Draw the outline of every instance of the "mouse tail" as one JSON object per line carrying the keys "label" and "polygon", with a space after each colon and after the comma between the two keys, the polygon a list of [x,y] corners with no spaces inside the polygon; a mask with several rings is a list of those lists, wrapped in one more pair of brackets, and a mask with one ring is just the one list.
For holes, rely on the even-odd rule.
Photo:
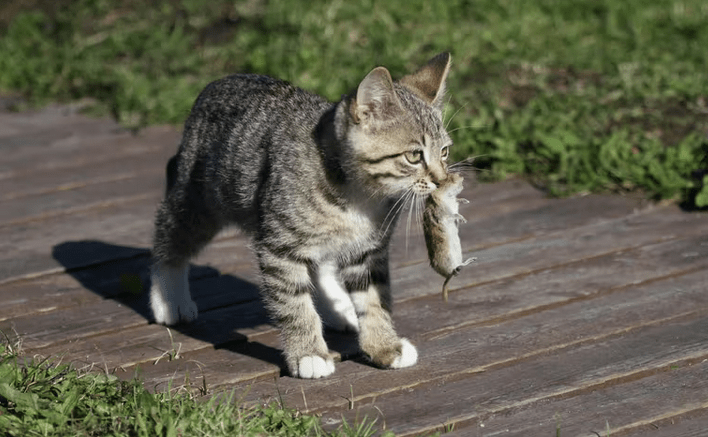
{"label": "mouse tail", "polygon": [[447,277],[443,284],[442,291],[442,297],[444,302],[448,302],[449,281],[455,276],[454,274]]}

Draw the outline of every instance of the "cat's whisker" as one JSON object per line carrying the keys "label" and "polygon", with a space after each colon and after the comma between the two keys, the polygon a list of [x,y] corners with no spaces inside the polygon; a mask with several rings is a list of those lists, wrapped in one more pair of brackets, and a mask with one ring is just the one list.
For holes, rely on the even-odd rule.
{"label": "cat's whisker", "polygon": [[473,128],[475,126],[471,126],[465,126],[459,127],[449,131],[448,133],[452,133],[458,131],[458,130],[467,129]]}
{"label": "cat's whisker", "polygon": [[453,115],[445,124],[445,130],[447,130],[450,124],[457,114],[468,105],[466,104],[465,104],[461,106]]}
{"label": "cat's whisker", "polygon": [[382,235],[387,235],[389,229],[391,225],[396,219],[400,210],[402,210],[406,202],[406,200],[412,193],[412,189],[408,189],[394,204],[389,211],[384,219],[380,228],[384,228]]}
{"label": "cat's whisker", "polygon": [[442,113],[443,120],[446,118],[447,114],[447,108],[450,104],[451,98],[452,100],[452,94],[448,95],[447,100],[444,106],[443,107],[443,115]]}
{"label": "cat's whisker", "polygon": [[408,242],[409,238],[411,221],[414,205],[416,202],[417,194],[415,193],[411,193],[413,194],[410,198],[410,203],[409,212],[407,220],[406,230],[405,237],[405,243],[406,255],[408,252]]}
{"label": "cat's whisker", "polygon": [[473,164],[476,159],[480,157],[489,156],[487,155],[476,155],[457,162],[452,164],[448,168],[449,172],[459,173],[468,172],[479,172],[483,171],[488,172],[488,169],[483,169],[475,167]]}
{"label": "cat's whisker", "polygon": [[416,215],[417,223],[419,228],[422,228],[422,222],[424,211],[424,207],[426,196],[420,196],[417,198],[416,209]]}
{"label": "cat's whisker", "polygon": [[393,214],[394,218],[396,214],[394,212],[399,204],[408,195],[410,191],[410,189],[409,189],[401,195],[393,205],[392,205],[387,214],[382,222],[382,228],[387,222],[387,221],[392,214]]}

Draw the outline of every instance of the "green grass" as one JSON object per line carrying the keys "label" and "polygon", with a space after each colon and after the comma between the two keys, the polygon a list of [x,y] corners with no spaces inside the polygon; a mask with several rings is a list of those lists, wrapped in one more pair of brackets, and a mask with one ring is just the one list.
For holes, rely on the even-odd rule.
{"label": "green grass", "polygon": [[498,179],[522,174],[555,195],[604,191],[620,192],[639,191],[654,199],[677,199],[689,205],[708,206],[708,50],[708,4],[703,0],[566,0],[452,0],[438,3],[425,0],[358,1],[288,0],[201,1],[63,0],[49,4],[60,5],[25,11],[11,5],[36,3],[31,0],[12,0],[0,7],[0,17],[15,17],[0,22],[0,91],[21,93],[33,104],[51,100],[68,101],[90,97],[95,112],[112,114],[124,125],[138,127],[156,123],[182,123],[196,95],[207,82],[233,72],[256,72],[280,77],[334,100],[352,89],[373,65],[386,65],[398,78],[440,51],[449,50],[453,55],[448,114],[456,145],[454,158],[477,155],[483,178]]}
{"label": "green grass", "polygon": [[71,365],[53,361],[22,358],[9,346],[0,344],[0,436],[113,436],[117,437],[152,436],[176,437],[181,436],[321,436],[364,437],[372,435],[376,430],[374,422],[365,420],[357,424],[344,424],[335,432],[323,432],[319,418],[300,414],[276,404],[265,406],[248,406],[235,400],[233,393],[214,396],[208,399],[200,399],[187,392],[148,393],[139,380],[121,381],[113,375],[85,370],[78,370]]}

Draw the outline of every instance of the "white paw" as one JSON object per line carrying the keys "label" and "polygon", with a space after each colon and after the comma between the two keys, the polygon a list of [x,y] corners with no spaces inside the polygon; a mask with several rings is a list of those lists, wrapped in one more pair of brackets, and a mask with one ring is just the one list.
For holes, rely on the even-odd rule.
{"label": "white paw", "polygon": [[159,298],[151,298],[151,306],[156,323],[167,325],[174,325],[178,323],[188,323],[197,319],[198,311],[196,304],[191,299],[180,302],[169,302]]}
{"label": "white paw", "polygon": [[161,266],[157,266],[153,269],[151,277],[150,304],[156,322],[165,325],[173,325],[179,323],[188,323],[196,320],[198,313],[197,306],[191,298],[188,285],[186,268],[177,268]]}
{"label": "white paw", "polygon": [[337,331],[348,332],[359,332],[359,324],[355,309],[349,294],[343,287],[340,282],[338,275],[338,268],[330,261],[319,266],[318,274],[316,306],[317,310],[326,326]]}
{"label": "white paw", "polygon": [[408,367],[413,365],[417,362],[418,354],[416,348],[406,339],[402,337],[401,342],[402,349],[401,350],[401,355],[395,359],[393,363],[391,364],[391,368],[403,368]]}
{"label": "white paw", "polygon": [[319,356],[306,356],[299,360],[298,365],[297,374],[292,376],[299,377],[305,379],[315,379],[325,377],[331,375],[335,369],[335,365],[332,359],[325,359]]}
{"label": "white paw", "polygon": [[350,332],[359,333],[359,328],[358,319],[353,305],[349,301],[347,305],[335,306],[328,311],[325,309],[321,309],[321,316],[323,321],[326,326],[334,330],[342,332]]}

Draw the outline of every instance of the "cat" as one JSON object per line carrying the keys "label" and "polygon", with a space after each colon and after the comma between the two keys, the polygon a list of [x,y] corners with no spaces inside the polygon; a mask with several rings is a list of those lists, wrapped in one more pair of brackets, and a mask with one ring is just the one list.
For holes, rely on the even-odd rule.
{"label": "cat", "polygon": [[268,313],[280,331],[285,362],[292,377],[323,378],[335,372],[334,362],[323,337],[323,326],[358,333],[359,348],[376,367],[402,368],[414,365],[418,358],[417,348],[396,333],[391,316],[391,298],[388,247],[398,216],[405,205],[420,202],[447,178],[447,159],[452,142],[443,125],[444,94],[451,61],[450,53],[440,53],[416,72],[394,82],[386,67],[373,68],[353,92],[335,103],[274,78],[256,75],[232,75],[207,85],[197,98],[186,123],[178,152],[167,163],[167,191],[156,213],[150,303],[156,323],[169,325],[196,320],[198,310],[190,295],[187,277],[189,262],[225,225],[236,224],[252,238],[261,274],[261,296]]}

